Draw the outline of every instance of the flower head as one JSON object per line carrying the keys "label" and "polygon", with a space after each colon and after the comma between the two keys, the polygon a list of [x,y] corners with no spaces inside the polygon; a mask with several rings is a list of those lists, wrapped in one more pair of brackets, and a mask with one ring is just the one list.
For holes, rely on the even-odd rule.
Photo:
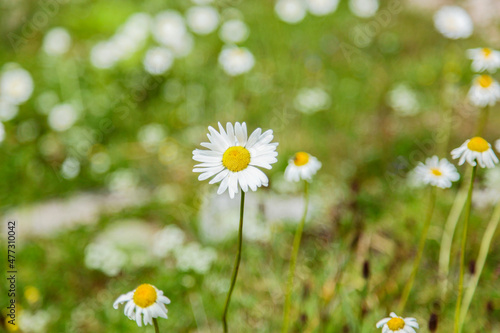
{"label": "flower head", "polygon": [[142,319],[141,314],[144,315],[143,320],[145,325],[152,324],[152,319],[157,317],[168,318],[167,314],[168,310],[166,309],[165,304],[170,304],[170,300],[165,296],[164,297],[163,292],[154,286],[149,284],[142,284],[132,291],[117,298],[113,305],[114,309],[118,309],[118,305],[127,302],[124,309],[124,312],[130,320],[136,320],[138,326],[142,327]]}
{"label": "flower head", "polygon": [[61,55],[66,53],[69,49],[71,45],[71,37],[67,30],[60,27],[56,27],[48,31],[43,40],[43,49],[48,55],[55,56]]}
{"label": "flower head", "polygon": [[480,167],[483,168],[487,167],[492,169],[499,161],[494,152],[491,148],[491,145],[487,141],[480,137],[475,137],[466,141],[458,148],[452,150],[451,154],[453,159],[460,158],[458,165],[462,165],[466,160],[470,165],[475,166],[479,163]]}
{"label": "flower head", "polygon": [[484,75],[479,75],[474,78],[472,86],[468,93],[468,97],[471,103],[476,106],[480,107],[491,106],[495,105],[498,100],[500,100],[500,86],[497,81],[493,79],[490,75],[482,74]]}
{"label": "flower head", "polygon": [[472,64],[471,66],[473,71],[477,72],[481,72],[486,70],[491,73],[494,73],[500,66],[500,52],[489,48],[475,48],[467,50],[467,55],[469,59],[472,59]]}
{"label": "flower head", "polygon": [[301,180],[311,180],[312,176],[321,168],[322,164],[317,159],[317,158],[305,152],[297,152],[294,157],[289,160],[289,163],[285,171],[285,176],[286,180],[291,181],[297,182]]}
{"label": "flower head", "polygon": [[457,181],[460,177],[454,165],[449,162],[444,158],[440,160],[437,156],[435,156],[426,159],[425,164],[421,162],[419,164],[414,170],[415,175],[418,181],[425,184],[428,184],[442,188],[447,188],[451,187],[453,181]]}
{"label": "flower head", "polygon": [[249,71],[252,69],[255,63],[255,60],[253,55],[247,48],[234,46],[226,46],[219,55],[218,61],[225,73],[231,76],[235,76],[240,75]]}
{"label": "flower head", "polygon": [[389,317],[383,319],[379,321],[376,325],[377,328],[383,328],[382,331],[384,333],[416,333],[415,329],[420,328],[415,318],[405,318],[397,316],[394,312],[391,312]]}
{"label": "flower head", "polygon": [[217,11],[214,7],[210,6],[196,6],[189,9],[186,14],[186,20],[188,25],[193,32],[200,35],[205,35],[209,34],[214,31],[217,27],[219,23],[219,15]]}
{"label": "flower head", "polygon": [[295,24],[303,20],[306,14],[306,5],[303,1],[299,0],[278,0],[275,6],[275,11],[278,17],[283,21],[290,24]]}
{"label": "flower head", "polygon": [[236,122],[234,126],[228,122],[225,130],[219,122],[219,132],[209,125],[208,143],[201,143],[202,146],[208,148],[208,150],[197,149],[193,151],[193,159],[202,163],[195,166],[194,171],[202,174],[197,178],[201,181],[215,176],[209,184],[220,183],[217,193],[222,195],[227,189],[232,199],[239,191],[239,187],[246,193],[250,189],[255,192],[258,186],[268,186],[268,178],[259,168],[271,169],[271,164],[277,162],[277,155],[276,148],[279,143],[271,143],[274,136],[272,129],[265,132],[258,128],[247,138],[247,124]]}
{"label": "flower head", "polygon": [[447,38],[452,39],[468,38],[472,34],[473,30],[473,24],[472,20],[466,10],[460,7],[456,6],[444,6],[438,10],[434,16],[434,24],[436,29],[443,35]]}

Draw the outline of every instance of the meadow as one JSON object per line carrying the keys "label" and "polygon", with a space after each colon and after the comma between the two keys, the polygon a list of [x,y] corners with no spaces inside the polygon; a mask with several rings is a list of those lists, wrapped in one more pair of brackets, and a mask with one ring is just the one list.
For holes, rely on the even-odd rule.
{"label": "meadow", "polygon": [[[196,152],[207,139],[208,127],[245,122],[249,135],[258,128],[273,131],[278,160],[264,171],[269,184],[246,192],[241,263],[227,317],[230,332],[282,332],[293,239],[305,208],[303,181],[294,182],[285,177],[285,168],[297,161],[297,152],[306,152],[321,161],[321,167],[308,182],[308,207],[291,290],[287,332],[381,333],[376,324],[391,313],[416,318],[422,332],[456,332],[456,309],[461,275],[470,306],[463,316],[463,332],[500,332],[500,165],[472,167],[466,160],[461,166],[451,151],[477,135],[485,139],[500,157],[500,114],[497,99],[482,106],[470,92],[471,86],[496,88],[498,73],[471,68],[470,48],[500,49],[500,10],[480,1],[458,2],[471,16],[469,35],[451,39],[436,27],[436,12],[446,4],[439,1],[315,0],[246,1],[240,0],[119,0],[0,0],[0,180],[1,252],[8,277],[8,221],[16,221],[15,264],[16,325],[9,324],[9,282],[0,283],[0,329],[9,332],[155,332],[153,326],[140,327],[125,315],[123,305],[114,310],[115,299],[145,283],[156,286],[169,298],[168,319],[158,318],[160,332],[222,332],[221,319],[237,251],[241,187],[234,199],[194,173]],[[452,163],[461,177],[444,187],[419,179],[414,169],[435,155]],[[421,258],[405,302],[403,295],[420,254]],[[465,252],[462,234],[467,225]]]}

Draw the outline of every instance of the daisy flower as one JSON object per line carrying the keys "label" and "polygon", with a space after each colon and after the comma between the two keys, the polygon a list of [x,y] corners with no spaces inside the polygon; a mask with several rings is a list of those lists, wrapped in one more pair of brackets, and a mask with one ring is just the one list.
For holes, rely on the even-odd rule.
{"label": "daisy flower", "polygon": [[499,151],[500,153],[500,139],[495,142],[495,147],[498,153]]}
{"label": "daisy flower", "polygon": [[299,0],[278,0],[275,6],[275,11],[278,17],[283,21],[290,24],[295,24],[303,20],[306,14],[306,5],[303,1]]}
{"label": "daisy flower", "polygon": [[471,66],[473,71],[477,72],[481,72],[486,70],[491,73],[496,72],[497,69],[500,68],[500,52],[489,48],[476,48],[467,50],[467,57],[473,61]]}
{"label": "daisy flower", "polygon": [[425,184],[428,184],[442,188],[448,188],[452,186],[452,182],[459,180],[460,176],[456,169],[454,165],[449,162],[444,158],[440,160],[437,156],[435,156],[426,159],[425,164],[421,162],[419,164],[414,170],[415,175],[418,181]]}
{"label": "daisy flower", "polygon": [[311,180],[312,176],[320,169],[322,165],[317,158],[305,152],[297,152],[294,157],[289,160],[289,163],[285,171],[285,176],[286,180],[291,181],[297,182],[301,180]]}
{"label": "daisy flower", "polygon": [[186,18],[187,24],[193,32],[199,35],[205,35],[209,34],[214,31],[217,27],[219,23],[219,13],[214,7],[210,6],[196,6],[189,9],[186,14]]}
{"label": "daisy flower", "polygon": [[415,333],[419,326],[415,318],[403,318],[398,316],[393,312],[391,312],[389,317],[383,319],[379,321],[376,325],[377,329],[382,327],[382,333]]}
{"label": "daisy flower", "polygon": [[434,16],[434,23],[435,27],[441,34],[447,38],[452,39],[468,38],[472,34],[473,30],[473,24],[472,20],[466,10],[460,7],[456,6],[444,6],[438,10]]}
{"label": "daisy flower", "polygon": [[235,76],[240,75],[249,71],[252,69],[255,63],[255,60],[253,55],[247,48],[234,46],[225,46],[219,55],[218,61],[225,73],[231,76]]}
{"label": "daisy flower", "polygon": [[48,31],[43,40],[42,46],[45,53],[52,56],[56,56],[64,54],[68,51],[71,46],[71,37],[67,30],[60,27],[56,27]]}
{"label": "daisy flower", "polygon": [[144,315],[143,320],[145,325],[151,324],[153,323],[152,319],[160,317],[167,319],[168,318],[167,314],[168,310],[166,309],[165,304],[170,304],[170,300],[165,296],[164,297],[163,292],[154,286],[149,284],[142,284],[132,291],[122,295],[117,298],[113,305],[114,309],[118,309],[118,305],[127,302],[124,309],[124,312],[130,320],[136,320],[137,326],[142,327],[141,313]]}
{"label": "daisy flower", "polygon": [[173,52],[169,49],[165,47],[153,47],[148,50],[143,60],[144,69],[149,73],[153,75],[160,75],[164,73],[171,68],[174,62],[174,56]]}
{"label": "daisy flower", "polygon": [[476,106],[480,107],[491,106],[495,105],[500,98],[500,86],[497,81],[493,79],[490,75],[479,75],[474,78],[472,86],[468,93],[468,97],[471,103]]}
{"label": "daisy flower", "polygon": [[209,141],[200,144],[209,150],[193,150],[193,159],[202,163],[195,166],[193,172],[201,173],[198,179],[201,181],[216,176],[208,183],[212,184],[221,182],[217,193],[222,195],[227,189],[232,199],[238,193],[240,187],[245,193],[250,189],[255,192],[259,186],[268,186],[268,178],[259,168],[271,169],[271,164],[277,162],[277,155],[276,148],[279,143],[271,143],[274,136],[272,129],[265,132],[258,128],[247,138],[247,124],[236,122],[234,126],[228,122],[225,130],[219,122],[219,132],[212,127],[208,127],[210,134],[207,134]]}
{"label": "daisy flower", "polygon": [[458,165],[462,165],[466,161],[473,166],[477,166],[476,159],[479,164],[481,168],[493,168],[499,161],[494,152],[491,148],[491,145],[487,141],[480,137],[474,137],[464,142],[462,146],[451,151],[452,159],[460,158]]}

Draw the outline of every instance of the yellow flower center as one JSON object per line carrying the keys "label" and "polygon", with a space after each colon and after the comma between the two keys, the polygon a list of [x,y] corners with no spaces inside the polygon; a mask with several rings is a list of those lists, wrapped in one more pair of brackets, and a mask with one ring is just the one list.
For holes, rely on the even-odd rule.
{"label": "yellow flower center", "polygon": [[405,327],[405,323],[404,320],[398,317],[393,317],[387,324],[390,330],[395,331],[402,329]]}
{"label": "yellow flower center", "polygon": [[487,88],[491,86],[493,83],[493,79],[491,76],[484,74],[480,76],[479,76],[477,80],[478,84],[483,88]]}
{"label": "yellow flower center", "polygon": [[475,137],[471,139],[470,140],[467,145],[468,149],[472,151],[479,152],[481,153],[487,151],[490,147],[487,141],[480,137]]}
{"label": "yellow flower center", "polygon": [[223,165],[229,170],[233,172],[238,172],[246,169],[250,162],[250,155],[249,151],[245,148],[240,146],[234,146],[229,148],[224,152],[222,160]]}
{"label": "yellow flower center", "polygon": [[138,306],[142,308],[146,308],[152,305],[156,302],[157,296],[157,295],[156,291],[154,287],[148,284],[143,284],[138,287],[134,293],[133,298],[134,303]]}
{"label": "yellow flower center", "polygon": [[435,168],[432,168],[431,171],[433,175],[437,176],[441,176],[442,174],[442,173],[439,169]]}
{"label": "yellow flower center", "polygon": [[489,48],[483,48],[482,51],[485,58],[489,58],[492,54],[492,50]]}
{"label": "yellow flower center", "polygon": [[302,166],[308,163],[309,159],[309,154],[308,154],[304,152],[299,152],[297,153],[296,153],[293,160],[295,165],[298,166]]}

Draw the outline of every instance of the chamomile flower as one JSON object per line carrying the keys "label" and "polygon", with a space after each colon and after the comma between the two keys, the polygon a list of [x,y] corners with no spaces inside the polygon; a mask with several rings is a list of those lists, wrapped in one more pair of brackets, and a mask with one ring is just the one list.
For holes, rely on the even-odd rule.
{"label": "chamomile flower", "polygon": [[389,317],[383,319],[376,323],[376,328],[382,328],[382,333],[415,333],[419,326],[415,318],[403,318],[398,316],[393,312],[391,312]]}
{"label": "chamomile flower", "polygon": [[495,142],[495,147],[498,153],[499,151],[500,153],[500,139]]}
{"label": "chamomile flower", "polygon": [[500,86],[497,81],[493,79],[490,75],[482,74],[484,75],[479,75],[474,78],[473,83],[468,93],[468,97],[471,103],[476,106],[479,107],[491,106],[495,105],[498,100],[500,100]]}
{"label": "chamomile flower", "polygon": [[174,53],[167,48],[163,47],[153,47],[148,50],[143,60],[144,69],[149,73],[153,75],[160,75],[164,73],[171,68],[174,62]]}
{"label": "chamomile flower", "polygon": [[322,165],[317,158],[305,152],[297,152],[294,157],[289,160],[289,163],[285,171],[285,180],[290,181],[297,182],[301,180],[311,180],[312,176],[320,169]]}
{"label": "chamomile flower", "polygon": [[219,14],[215,8],[211,6],[196,6],[189,9],[186,14],[186,18],[187,24],[193,32],[199,35],[205,35],[209,34],[214,31],[217,27],[219,23]]}
{"label": "chamomile flower", "polygon": [[310,13],[313,15],[318,16],[324,16],[334,12],[337,8],[339,3],[339,0],[306,0],[306,4]]}
{"label": "chamomile flower", "polygon": [[472,34],[473,30],[473,24],[472,20],[467,11],[460,7],[456,6],[444,6],[438,10],[434,16],[434,23],[435,27],[441,34],[447,38],[451,39],[455,39],[468,38]]}
{"label": "chamomile flower", "polygon": [[19,105],[27,101],[32,95],[34,88],[34,82],[29,72],[15,64],[9,64],[0,77],[0,96],[6,101],[14,105]]}
{"label": "chamomile flower", "polygon": [[477,72],[481,72],[486,70],[491,73],[494,73],[500,66],[500,52],[496,50],[493,50],[489,48],[476,48],[467,50],[467,57],[473,61],[471,66],[473,71]]}
{"label": "chamomile flower", "polygon": [[248,38],[249,32],[248,26],[242,21],[237,19],[233,19],[227,21],[223,23],[219,31],[219,35],[222,41],[226,43],[240,43],[244,41]]}
{"label": "chamomile flower", "polygon": [[493,168],[499,161],[494,152],[491,148],[491,145],[487,141],[480,137],[475,137],[468,140],[460,147],[452,150],[451,154],[453,159],[461,158],[457,164],[462,165],[467,161],[471,166],[476,166],[478,162],[481,168]]}
{"label": "chamomile flower", "polygon": [[132,291],[117,298],[113,305],[116,310],[120,304],[127,302],[124,309],[124,312],[130,320],[136,320],[137,325],[141,328],[143,320],[145,325],[151,324],[153,323],[152,319],[160,317],[167,319],[168,318],[167,314],[168,310],[166,309],[165,304],[170,304],[170,300],[165,296],[164,297],[163,292],[154,286],[149,284],[142,284]]}
{"label": "chamomile flower", "polygon": [[444,158],[440,160],[437,156],[434,156],[426,159],[425,164],[421,162],[419,164],[414,170],[415,176],[417,181],[421,183],[439,187],[444,189],[452,186],[452,182],[459,180],[460,176],[456,169],[456,167]]}
{"label": "chamomile flower", "polygon": [[258,127],[248,138],[246,123],[236,122],[234,126],[228,122],[225,130],[219,122],[219,132],[211,126],[208,127],[210,134],[207,134],[209,141],[200,144],[209,150],[193,150],[193,159],[202,163],[196,165],[192,172],[201,173],[198,179],[202,181],[215,176],[209,183],[220,183],[217,193],[221,194],[228,190],[230,198],[234,198],[241,188],[245,193],[250,189],[255,192],[259,186],[268,186],[268,178],[258,167],[271,170],[271,164],[277,162],[277,155],[276,148],[279,143],[271,143],[274,131],[270,130],[264,132]]}
{"label": "chamomile flower", "polygon": [[240,75],[249,71],[252,69],[255,63],[255,60],[253,55],[247,48],[234,46],[224,47],[224,48],[221,52],[218,59],[219,63],[224,71],[231,76],[235,76]]}
{"label": "chamomile flower", "polygon": [[290,24],[295,24],[303,20],[306,14],[306,5],[303,1],[299,0],[278,0],[275,6],[275,11],[279,18],[283,21]]}
{"label": "chamomile flower", "polygon": [[43,49],[46,54],[53,56],[57,56],[65,54],[71,46],[71,37],[67,30],[60,27],[56,27],[47,32],[43,40]]}

